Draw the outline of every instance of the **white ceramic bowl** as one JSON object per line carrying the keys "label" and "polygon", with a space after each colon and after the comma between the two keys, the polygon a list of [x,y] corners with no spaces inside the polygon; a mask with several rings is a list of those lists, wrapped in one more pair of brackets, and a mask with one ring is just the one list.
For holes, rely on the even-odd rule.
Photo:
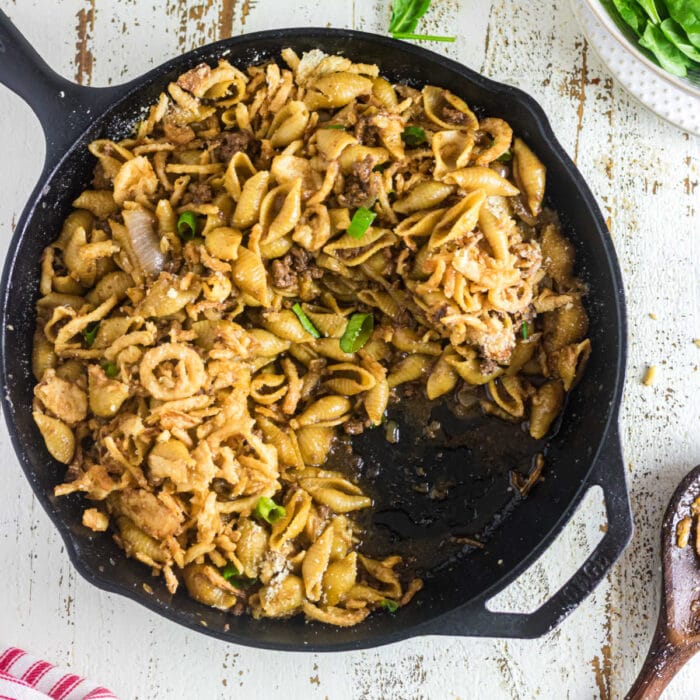
{"label": "white ceramic bowl", "polygon": [[587,5],[598,20],[603,25],[613,38],[647,67],[663,79],[672,83],[677,87],[700,99],[700,72],[689,73],[685,78],[673,75],[662,68],[652,59],[652,54],[638,44],[638,38],[630,27],[616,14],[611,13],[600,0],[582,0],[583,4]]}
{"label": "white ceramic bowl", "polygon": [[646,107],[667,121],[686,131],[700,136],[700,82],[695,84],[690,80],[680,79],[665,72],[645,55],[645,50],[633,43],[634,33],[628,28],[631,36],[627,37],[624,23],[620,20],[622,26],[618,26],[599,0],[571,0],[571,6],[589,44],[598,55],[617,82]]}

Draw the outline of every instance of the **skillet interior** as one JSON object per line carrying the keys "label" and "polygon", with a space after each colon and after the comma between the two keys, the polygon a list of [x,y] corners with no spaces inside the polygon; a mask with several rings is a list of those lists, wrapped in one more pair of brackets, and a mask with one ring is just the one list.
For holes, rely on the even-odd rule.
{"label": "skillet interior", "polygon": [[[421,624],[506,585],[554,536],[580,498],[582,488],[619,403],[624,357],[623,300],[617,265],[603,220],[585,183],[553,137],[544,116],[531,99],[515,89],[493,83],[452,62],[411,46],[364,34],[334,30],[288,30],[241,37],[202,48],[170,62],[143,77],[105,117],[95,121],[50,176],[18,226],[5,269],[2,334],[6,408],[15,446],[33,488],[63,535],[72,559],[82,574],[98,586],[127,595],[187,626],[248,645],[289,649],[334,649],[372,646],[419,633]],[[488,444],[483,435],[497,435],[502,426],[492,427],[495,433],[472,431],[469,436],[470,449],[447,450],[444,446],[423,445],[423,467],[444,473],[457,484],[445,501],[434,502],[414,492],[411,486],[430,479],[414,475],[416,427],[425,415],[412,410],[419,418],[404,425],[398,449],[390,448],[376,431],[358,444],[368,471],[381,474],[368,489],[377,499],[378,539],[365,545],[368,551],[389,547],[411,552],[431,568],[425,590],[395,618],[382,613],[354,628],[340,630],[296,620],[281,622],[230,617],[209,610],[179,593],[174,601],[162,585],[149,578],[146,567],[125,557],[108,537],[93,534],[80,525],[83,500],[76,496],[55,499],[51,494],[66,468],[50,459],[31,417],[32,387],[30,361],[41,250],[56,237],[73,199],[89,182],[94,161],[84,146],[95,137],[123,137],[171,79],[203,60],[214,60],[222,54],[239,67],[276,58],[286,45],[300,51],[316,48],[376,63],[390,79],[419,86],[427,82],[444,86],[461,96],[480,113],[505,117],[548,167],[548,204],[559,212],[577,251],[577,272],[591,287],[586,303],[591,317],[590,335],[594,350],[584,378],[572,395],[559,430],[547,447],[546,479],[516,508],[508,508],[508,469],[527,470],[530,456],[542,448],[519,433],[515,440],[496,437]],[[505,510],[511,510],[503,527],[493,529],[486,549],[458,559],[449,559],[450,549],[435,549],[449,528],[465,534],[500,520]],[[155,590],[151,596],[141,588],[146,579]],[[406,414],[396,412],[400,423]]]}

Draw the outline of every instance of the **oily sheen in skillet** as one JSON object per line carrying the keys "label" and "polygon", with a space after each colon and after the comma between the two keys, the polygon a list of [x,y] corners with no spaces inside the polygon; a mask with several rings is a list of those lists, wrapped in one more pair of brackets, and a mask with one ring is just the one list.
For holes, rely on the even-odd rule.
{"label": "oily sheen in skillet", "polygon": [[[52,456],[70,467],[56,495],[82,492],[97,503],[87,504],[82,523],[95,531],[111,530],[124,551],[163,575],[172,593],[183,582],[195,600],[233,612],[276,618],[299,614],[340,627],[357,624],[378,607],[395,613],[422,585],[398,555],[370,556],[355,515],[373,505],[352,472],[353,437],[373,428],[395,441],[395,426],[380,427],[394,406],[444,406],[444,424],[485,414],[525,426],[535,441],[547,435],[590,352],[581,285],[573,276],[574,256],[554,213],[542,210],[546,171],[535,155],[498,117],[478,119],[461,99],[438,87],[393,86],[379,76],[377,67],[314,51],[300,57],[285,49],[286,69],[273,63],[240,71],[226,62],[198,66],[170,84],[130,139],[93,141],[89,149],[99,160],[92,189],[82,192],[57,239],[44,252],[33,361],[36,380],[34,416]],[[539,453],[528,478],[513,474],[513,486],[525,496],[541,475],[545,459]],[[427,425],[437,440],[441,423]]]}

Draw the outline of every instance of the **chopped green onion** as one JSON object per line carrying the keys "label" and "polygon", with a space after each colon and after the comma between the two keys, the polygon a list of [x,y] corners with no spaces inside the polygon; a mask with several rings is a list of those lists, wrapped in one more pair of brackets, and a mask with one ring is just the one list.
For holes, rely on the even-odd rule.
{"label": "chopped green onion", "polygon": [[512,154],[509,148],[503,154],[496,159],[497,161],[502,162],[508,162],[512,160]]}
{"label": "chopped green onion", "polygon": [[418,146],[426,141],[426,135],[424,129],[416,126],[407,126],[402,133],[402,140],[409,146]]}
{"label": "chopped green onion", "polygon": [[282,506],[276,504],[273,499],[264,496],[259,499],[255,508],[254,514],[260,518],[271,524],[276,522],[283,518],[286,514],[286,509]]}
{"label": "chopped green onion", "polygon": [[392,614],[396,613],[399,607],[398,603],[391,600],[385,599],[380,602],[381,607],[387,611]]}
{"label": "chopped green onion", "polygon": [[83,331],[83,335],[86,343],[90,348],[94,344],[98,331],[100,323],[98,320],[87,325]]}
{"label": "chopped green onion", "polygon": [[295,303],[292,307],[292,310],[298,318],[303,329],[315,338],[320,338],[321,334],[306,314],[299,303]]}
{"label": "chopped green onion", "polygon": [[327,129],[341,130],[345,130],[346,126],[342,124],[326,124],[328,125],[323,125],[322,128]]}
{"label": "chopped green onion", "polygon": [[372,313],[355,313],[350,318],[343,334],[339,341],[341,350],[347,353],[354,353],[363,347],[367,342],[371,336],[374,329],[374,321]]}
{"label": "chopped green onion", "polygon": [[377,172],[381,173],[385,171],[389,165],[389,163],[382,163],[374,166],[372,169],[373,172]]}
{"label": "chopped green onion", "polygon": [[521,327],[521,332],[523,340],[527,340],[528,336],[528,323],[524,321]]}
{"label": "chopped green onion", "polygon": [[228,563],[222,571],[222,577],[226,580],[241,578],[242,574],[232,563]]}
{"label": "chopped green onion", "polygon": [[355,212],[346,233],[352,237],[358,239],[360,239],[369,228],[377,215],[375,212],[364,207],[360,207]]}
{"label": "chopped green onion", "polygon": [[118,366],[113,362],[106,362],[103,366],[105,373],[109,378],[113,378],[117,376],[119,372]]}
{"label": "chopped green onion", "polygon": [[179,215],[177,223],[177,230],[180,237],[186,241],[192,240],[196,237],[197,231],[197,222],[195,213],[191,211],[184,211]]}
{"label": "chopped green onion", "polygon": [[411,33],[393,32],[391,36],[395,39],[415,40],[424,41],[455,42],[456,38],[455,36],[446,36],[428,35]]}

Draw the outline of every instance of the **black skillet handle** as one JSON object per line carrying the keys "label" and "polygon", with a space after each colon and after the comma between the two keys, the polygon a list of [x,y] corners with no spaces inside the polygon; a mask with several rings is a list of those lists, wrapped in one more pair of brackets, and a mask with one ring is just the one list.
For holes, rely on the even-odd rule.
{"label": "black skillet handle", "polygon": [[0,10],[0,82],[25,100],[37,116],[45,133],[47,147],[45,169],[53,167],[84,130],[114,102],[128,90],[125,86],[102,88],[90,88],[77,85],[54,72],[43,60],[2,10]]}
{"label": "black skillet handle", "polygon": [[480,600],[428,624],[427,634],[523,638],[536,638],[552,630],[590,594],[601,581],[621,554],[631,538],[633,528],[631,510],[626,488],[625,471],[617,425],[609,431],[591,475],[586,483],[588,487],[598,485],[603,489],[608,524],[604,537],[577,572],[548,600],[531,614],[492,612],[486,608],[486,600]]}

